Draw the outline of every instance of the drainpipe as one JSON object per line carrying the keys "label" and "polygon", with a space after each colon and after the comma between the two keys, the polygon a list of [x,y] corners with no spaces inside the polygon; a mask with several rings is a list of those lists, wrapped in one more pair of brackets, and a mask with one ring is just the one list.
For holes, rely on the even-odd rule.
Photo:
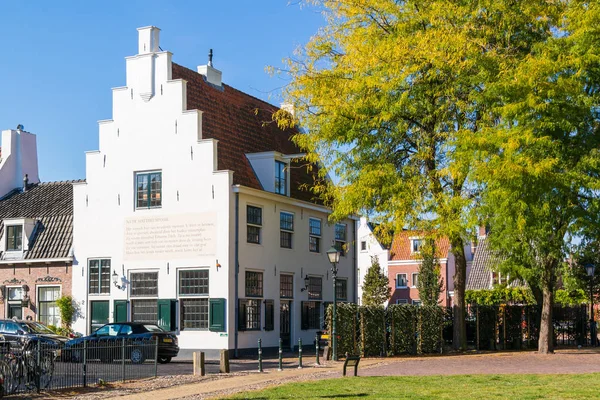
{"label": "drainpipe", "polygon": [[357,277],[357,254],[358,248],[356,238],[357,240],[357,221],[353,219],[353,227],[354,225],[353,234],[354,243],[353,260],[353,279],[354,287],[353,301],[356,305],[357,301],[358,282]]}
{"label": "drainpipe", "polygon": [[237,358],[238,356],[238,332],[239,310],[238,292],[239,276],[239,264],[238,260],[239,254],[239,193],[235,192],[235,238],[234,257],[235,279],[234,306],[235,310],[234,315],[234,357]]}

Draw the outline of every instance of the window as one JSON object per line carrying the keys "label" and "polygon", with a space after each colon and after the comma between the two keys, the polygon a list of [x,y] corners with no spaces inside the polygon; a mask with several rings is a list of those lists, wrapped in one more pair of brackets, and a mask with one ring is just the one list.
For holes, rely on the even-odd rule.
{"label": "window", "polygon": [[396,302],[396,304],[408,304],[408,300],[406,299],[397,299]]}
{"label": "window", "polygon": [[158,272],[138,272],[130,274],[130,293],[131,297],[144,297],[142,296],[154,297],[158,296]]}
{"label": "window", "polygon": [[267,331],[272,331],[274,328],[274,301],[272,300],[265,300],[264,302],[265,314],[265,325],[264,330]]}
{"label": "window", "polygon": [[95,332],[96,336],[117,336],[121,328],[121,325],[105,325],[99,329]]}
{"label": "window", "polygon": [[60,286],[53,286],[51,287],[39,287],[38,296],[38,307],[39,305],[38,315],[39,321],[47,325],[59,326],[60,324],[59,309],[55,301],[60,297]]}
{"label": "window", "polygon": [[[181,330],[192,329],[207,330],[209,326],[209,301],[208,297],[209,289],[209,270],[205,269],[200,269],[196,270],[179,270],[179,295],[182,296],[179,300],[180,308],[180,324]],[[204,296],[204,298],[194,298],[189,296]]]}
{"label": "window", "polygon": [[251,206],[247,206],[247,243],[253,243],[260,244],[260,237],[262,222],[262,209],[258,207]]}
{"label": "window", "polygon": [[180,324],[181,330],[195,329],[202,330],[207,330],[209,321],[209,298],[180,298]]}
{"label": "window", "polygon": [[337,300],[346,301],[347,299],[347,279],[342,279],[338,278],[336,281],[336,294]]}
{"label": "window", "polygon": [[336,224],[335,227],[335,245],[334,245],[337,250],[340,251],[342,256],[346,256],[346,225],[344,224]]}
{"label": "window", "polygon": [[418,285],[418,273],[412,273],[412,287],[417,287]]}
{"label": "window", "polygon": [[13,318],[22,319],[22,310],[23,288],[21,287],[8,287],[8,293],[7,318]]}
{"label": "window", "polygon": [[181,270],[179,273],[179,295],[207,295],[209,292],[209,269],[202,269],[200,270]]}
{"label": "window", "polygon": [[23,226],[21,225],[12,225],[7,227],[7,240],[6,251],[21,251],[23,248],[22,244],[22,240]]}
{"label": "window", "polygon": [[89,268],[88,285],[88,290],[89,294],[110,294],[111,268],[111,259],[96,259],[88,261]]}
{"label": "window", "polygon": [[421,306],[422,302],[419,300],[412,300],[412,304],[416,306]]}
{"label": "window", "polygon": [[285,195],[287,195],[287,172],[286,168],[287,166],[285,162],[275,161],[275,193]]}
{"label": "window", "polygon": [[361,251],[367,251],[367,242],[365,241],[361,241]]}
{"label": "window", "polygon": [[322,277],[315,277],[311,276],[310,278],[309,276],[308,297],[310,299],[318,299],[318,300],[322,299]]}
{"label": "window", "polygon": [[407,287],[407,275],[405,274],[396,274],[396,287],[399,288],[403,288]]}
{"label": "window", "polygon": [[294,215],[290,213],[286,212],[280,212],[280,247],[292,249],[292,238],[294,226],[294,222],[293,221]]}
{"label": "window", "polygon": [[285,274],[281,274],[280,277],[280,297],[283,298],[293,298],[293,275]]}
{"label": "window", "polygon": [[136,173],[136,208],[152,208],[161,207],[162,203],[162,172],[153,172],[151,173]]}
{"label": "window", "polygon": [[247,297],[262,297],[263,293],[263,273],[261,272],[250,271],[246,271],[245,276],[246,280],[245,281],[245,292]]}
{"label": "window", "polygon": [[252,299],[240,299],[239,308],[239,320],[238,324],[239,330],[260,330],[261,317],[260,312],[260,300]]}
{"label": "window", "polygon": [[423,244],[423,239],[411,239],[411,245],[412,253],[418,253]]}
{"label": "window", "polygon": [[132,321],[135,322],[149,323],[156,324],[158,321],[158,309],[157,300],[149,299],[136,299],[131,301],[131,311]]}
{"label": "window", "polygon": [[309,251],[311,252],[320,253],[321,226],[321,219],[311,218],[309,220]]}
{"label": "window", "polygon": [[321,329],[320,319],[320,314],[321,303],[314,301],[303,301],[302,304],[301,328],[304,330],[313,329]]}

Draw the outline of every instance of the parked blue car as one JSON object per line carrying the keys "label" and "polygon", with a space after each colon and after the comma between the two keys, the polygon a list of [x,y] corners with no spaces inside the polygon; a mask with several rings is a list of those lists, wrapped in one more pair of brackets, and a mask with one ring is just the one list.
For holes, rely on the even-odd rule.
{"label": "parked blue car", "polygon": [[85,351],[86,360],[98,359],[102,362],[110,362],[123,359],[123,353],[125,353],[125,359],[129,359],[132,363],[137,364],[143,363],[147,359],[154,359],[154,354],[156,350],[156,340],[158,344],[158,363],[167,363],[178,354],[179,350],[177,338],[175,334],[165,331],[156,325],[136,322],[109,323],[96,330],[93,334],[68,341],[65,346],[65,352],[71,362],[81,362],[84,355],[83,351],[85,342]]}

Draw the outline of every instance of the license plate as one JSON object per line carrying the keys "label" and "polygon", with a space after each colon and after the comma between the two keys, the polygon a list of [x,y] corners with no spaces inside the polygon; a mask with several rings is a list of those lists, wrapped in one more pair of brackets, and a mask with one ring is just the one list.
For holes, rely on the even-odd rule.
{"label": "license plate", "polygon": [[170,338],[165,338],[164,337],[163,342],[167,343],[171,343],[174,341]]}

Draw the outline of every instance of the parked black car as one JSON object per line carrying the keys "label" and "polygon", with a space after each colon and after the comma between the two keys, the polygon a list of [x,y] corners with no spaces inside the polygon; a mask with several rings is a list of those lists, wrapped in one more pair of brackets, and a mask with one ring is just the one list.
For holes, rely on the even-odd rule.
{"label": "parked black car", "polygon": [[167,363],[179,353],[178,341],[176,335],[165,331],[154,324],[132,322],[114,323],[103,325],[91,335],[71,340],[66,343],[65,351],[70,353],[71,361],[80,362],[83,357],[84,342],[87,350],[86,359],[98,359],[104,362],[110,362],[117,359],[122,359],[122,354],[125,350],[125,358],[130,359],[132,363],[142,363],[149,358],[154,358],[155,340],[158,340],[158,363]]}
{"label": "parked black car", "polygon": [[71,339],[67,337],[56,334],[47,327],[41,323],[33,321],[27,321],[8,319],[2,319],[0,322],[0,347],[7,349],[11,348],[16,349],[20,349],[23,345],[26,338],[34,340],[40,340],[44,343],[49,344],[54,344],[59,348]]}

